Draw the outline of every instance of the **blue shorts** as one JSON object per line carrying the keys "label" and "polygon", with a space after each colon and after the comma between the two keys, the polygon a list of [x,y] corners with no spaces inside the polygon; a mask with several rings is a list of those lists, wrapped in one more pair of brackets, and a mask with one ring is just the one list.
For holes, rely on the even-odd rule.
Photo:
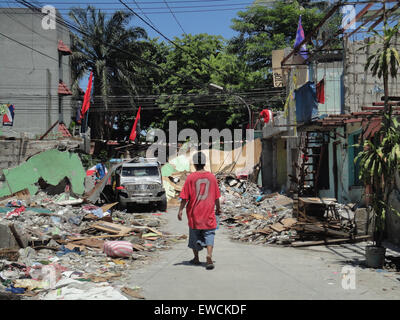
{"label": "blue shorts", "polygon": [[188,247],[195,250],[199,251],[203,249],[204,247],[209,246],[214,246],[215,229],[208,229],[204,230],[194,229],[189,228],[189,240]]}

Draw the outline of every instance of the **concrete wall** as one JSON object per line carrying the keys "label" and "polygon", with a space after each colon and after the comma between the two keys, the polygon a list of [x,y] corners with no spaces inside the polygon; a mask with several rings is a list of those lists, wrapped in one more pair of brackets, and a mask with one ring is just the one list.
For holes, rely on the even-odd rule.
{"label": "concrete wall", "polygon": [[[42,14],[34,13],[28,9],[2,8],[0,12],[0,32],[7,35],[10,39],[0,36],[0,63],[1,67],[0,88],[0,104],[15,104],[15,119],[13,127],[0,127],[3,135],[18,137],[20,132],[26,132],[32,139],[36,135],[40,136],[56,121],[61,118],[68,127],[72,113],[70,98],[64,97],[62,115],[59,115],[59,105],[58,86],[60,77],[59,64],[58,40],[62,40],[66,45],[70,47],[70,33],[65,28],[57,24],[56,30],[43,30],[42,25]],[[68,56],[62,56],[62,79],[71,89],[71,75]]]}
{"label": "concrete wall", "polygon": [[[360,112],[362,106],[372,106],[373,102],[381,101],[381,97],[383,96],[383,81],[376,76],[372,76],[371,71],[366,71],[364,70],[367,58],[370,54],[375,52],[378,46],[382,44],[375,44],[365,50],[357,51],[367,44],[363,41],[352,42],[348,39],[345,43],[344,84],[344,100],[345,104],[344,109],[345,113],[356,112]],[[400,95],[400,82],[395,79],[393,80],[389,79],[390,95],[393,96]],[[396,42],[398,43],[397,48],[400,49],[399,39],[397,37]]]}
{"label": "concrete wall", "polygon": [[6,169],[17,166],[25,161],[30,157],[41,152],[52,149],[57,148],[58,145],[66,145],[68,149],[68,147],[73,147],[82,144],[81,139],[73,140],[44,140],[40,141],[38,140],[19,139],[15,140],[0,140],[0,169]]}

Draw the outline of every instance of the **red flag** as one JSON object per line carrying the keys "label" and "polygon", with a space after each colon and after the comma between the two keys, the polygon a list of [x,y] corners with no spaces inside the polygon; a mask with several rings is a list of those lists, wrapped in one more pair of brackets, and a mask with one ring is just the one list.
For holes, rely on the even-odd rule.
{"label": "red flag", "polygon": [[90,75],[87,89],[84,96],[84,100],[82,106],[80,118],[83,119],[84,115],[88,110],[90,106],[90,99],[92,87],[92,84],[93,72],[91,72]]}
{"label": "red flag", "polygon": [[129,138],[132,142],[133,141],[136,139],[136,131],[137,123],[140,118],[140,113],[141,109],[140,105],[138,111],[132,130]]}
{"label": "red flag", "polygon": [[318,103],[324,104],[325,102],[324,85],[324,79],[323,79],[316,85],[316,89],[317,99]]}

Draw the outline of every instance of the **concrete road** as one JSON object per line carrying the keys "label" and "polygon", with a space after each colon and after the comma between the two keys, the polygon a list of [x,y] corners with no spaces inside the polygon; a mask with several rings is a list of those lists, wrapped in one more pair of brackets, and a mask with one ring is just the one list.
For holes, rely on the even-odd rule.
{"label": "concrete road", "polygon": [[[187,241],[175,244],[170,250],[162,251],[152,264],[135,271],[128,285],[140,286],[146,299],[159,300],[201,300],[206,299],[247,300],[300,299],[304,300],[331,299],[400,299],[400,273],[364,268],[358,264],[363,261],[365,243],[297,248],[274,246],[255,245],[229,240],[229,230],[222,226],[217,232],[214,252],[215,270],[206,270],[205,265],[195,266],[188,263],[192,258],[192,252],[187,246]],[[165,216],[169,221],[163,230],[175,234],[188,234],[187,220],[185,214],[182,222],[177,220],[177,208],[171,208]],[[346,266],[354,268],[354,277],[344,275]],[[205,262],[205,249],[200,254],[201,261]],[[398,255],[398,253],[389,252],[389,254]]]}

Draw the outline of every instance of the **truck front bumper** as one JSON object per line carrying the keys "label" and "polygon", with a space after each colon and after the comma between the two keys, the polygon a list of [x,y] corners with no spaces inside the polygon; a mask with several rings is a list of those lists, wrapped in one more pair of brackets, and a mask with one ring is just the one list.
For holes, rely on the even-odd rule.
{"label": "truck front bumper", "polygon": [[160,202],[164,200],[165,198],[165,192],[163,195],[159,196],[148,196],[134,195],[130,197],[125,197],[121,195],[119,197],[119,202],[123,205],[131,204],[134,203],[143,204],[147,204],[156,202]]}

